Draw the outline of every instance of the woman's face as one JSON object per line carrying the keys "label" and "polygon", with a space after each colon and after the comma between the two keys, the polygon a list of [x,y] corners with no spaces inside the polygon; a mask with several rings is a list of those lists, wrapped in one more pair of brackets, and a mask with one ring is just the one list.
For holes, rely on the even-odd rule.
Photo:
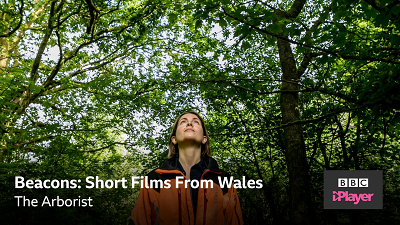
{"label": "woman's face", "polygon": [[207,141],[207,137],[203,135],[203,130],[202,125],[200,119],[195,115],[190,113],[186,113],[188,114],[184,114],[178,121],[178,124],[176,132],[176,136],[173,136],[172,139],[173,144],[183,145],[184,144],[189,144],[198,145],[205,144]]}

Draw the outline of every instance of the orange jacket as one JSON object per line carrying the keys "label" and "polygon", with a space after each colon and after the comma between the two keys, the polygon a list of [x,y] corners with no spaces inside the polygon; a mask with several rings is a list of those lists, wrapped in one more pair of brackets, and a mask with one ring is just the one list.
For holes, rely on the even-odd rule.
{"label": "orange jacket", "polygon": [[[206,165],[206,169],[203,173],[200,182],[209,180],[207,189],[205,182],[199,186],[196,213],[193,212],[189,186],[186,189],[184,184],[186,179],[184,175],[178,168],[178,158],[176,157],[165,161],[161,167],[150,172],[147,176],[149,184],[152,180],[163,181],[169,180],[170,188],[151,187],[145,188],[141,188],[139,195],[131,215],[130,224],[141,225],[151,225],[155,224],[166,225],[220,225],[224,224],[231,225],[243,225],[242,215],[238,196],[235,188],[220,187],[218,177],[222,179],[226,177],[230,178],[226,172],[219,169],[216,161],[212,158],[207,157],[203,159]],[[179,176],[183,177],[180,182],[177,189],[176,183]],[[211,181],[214,185],[211,189]]]}

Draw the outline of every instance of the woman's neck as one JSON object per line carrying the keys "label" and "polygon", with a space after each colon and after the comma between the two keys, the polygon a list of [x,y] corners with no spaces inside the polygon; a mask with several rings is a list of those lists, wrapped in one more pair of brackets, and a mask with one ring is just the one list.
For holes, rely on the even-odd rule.
{"label": "woman's neck", "polygon": [[187,179],[190,179],[190,171],[191,167],[201,161],[201,145],[200,148],[196,146],[197,147],[190,147],[182,148],[180,145],[179,147],[179,161],[184,169],[185,170]]}

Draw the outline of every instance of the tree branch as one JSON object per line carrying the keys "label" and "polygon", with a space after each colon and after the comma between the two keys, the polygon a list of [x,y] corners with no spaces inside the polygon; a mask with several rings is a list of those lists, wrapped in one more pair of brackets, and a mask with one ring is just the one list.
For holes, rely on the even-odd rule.
{"label": "tree branch", "polygon": [[13,34],[21,27],[24,16],[23,14],[24,2],[23,0],[20,0],[21,4],[19,10],[20,17],[19,21],[17,25],[14,29],[12,29],[6,34],[4,34],[0,35],[0,39],[2,37],[9,37]]}
{"label": "tree branch", "polygon": [[278,34],[276,34],[265,29],[260,28],[244,20],[230,14],[223,8],[222,9],[225,15],[244,24],[245,24],[260,32],[274,37],[288,42],[294,44],[304,47],[315,49],[333,56],[345,59],[365,60],[372,61],[385,62],[387,63],[400,64],[400,61],[391,60],[386,58],[375,58],[368,56],[358,56],[344,55],[338,54],[341,52],[339,51],[330,51],[330,50],[315,46],[304,43],[301,43],[282,36]]}
{"label": "tree branch", "polygon": [[340,113],[352,111],[364,108],[368,106],[369,105],[364,105],[362,106],[338,110],[335,112],[329,113],[318,118],[303,120],[295,121],[287,123],[277,127],[268,128],[256,130],[240,133],[232,134],[234,133],[223,133],[219,134],[209,135],[210,137],[219,136],[224,136],[224,135],[233,137],[236,136],[248,135],[249,134],[262,132],[272,130],[276,130],[281,129],[285,127],[290,126],[297,124],[305,124],[318,122],[335,115]]}
{"label": "tree branch", "polygon": [[111,147],[117,145],[126,145],[130,146],[134,145],[132,143],[122,142],[116,142],[112,143],[108,145],[97,149],[90,150],[80,151],[86,153],[91,153],[100,151]]}

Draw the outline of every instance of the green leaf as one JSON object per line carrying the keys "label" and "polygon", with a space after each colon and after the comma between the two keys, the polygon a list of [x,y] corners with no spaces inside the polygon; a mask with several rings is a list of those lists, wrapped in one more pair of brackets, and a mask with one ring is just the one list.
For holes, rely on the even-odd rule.
{"label": "green leaf", "polygon": [[197,20],[195,24],[195,29],[197,29],[201,27],[202,25],[202,20]]}
{"label": "green leaf", "polygon": [[269,25],[267,28],[269,31],[276,34],[281,33],[283,32],[282,25],[280,25],[276,23]]}
{"label": "green leaf", "polygon": [[390,17],[387,15],[385,15],[387,14],[383,12],[377,15],[379,16],[376,16],[375,21],[375,26],[381,26],[386,27],[388,25]]}
{"label": "green leaf", "polygon": [[227,23],[225,19],[221,18],[221,20],[220,18],[218,22],[219,24],[222,29],[226,27],[227,25]]}
{"label": "green leaf", "polygon": [[169,19],[170,23],[172,23],[177,20],[178,16],[177,14],[172,13],[170,14],[169,15]]}
{"label": "green leaf", "polygon": [[242,50],[245,50],[251,47],[251,44],[250,43],[246,41],[242,41],[241,46]]}

